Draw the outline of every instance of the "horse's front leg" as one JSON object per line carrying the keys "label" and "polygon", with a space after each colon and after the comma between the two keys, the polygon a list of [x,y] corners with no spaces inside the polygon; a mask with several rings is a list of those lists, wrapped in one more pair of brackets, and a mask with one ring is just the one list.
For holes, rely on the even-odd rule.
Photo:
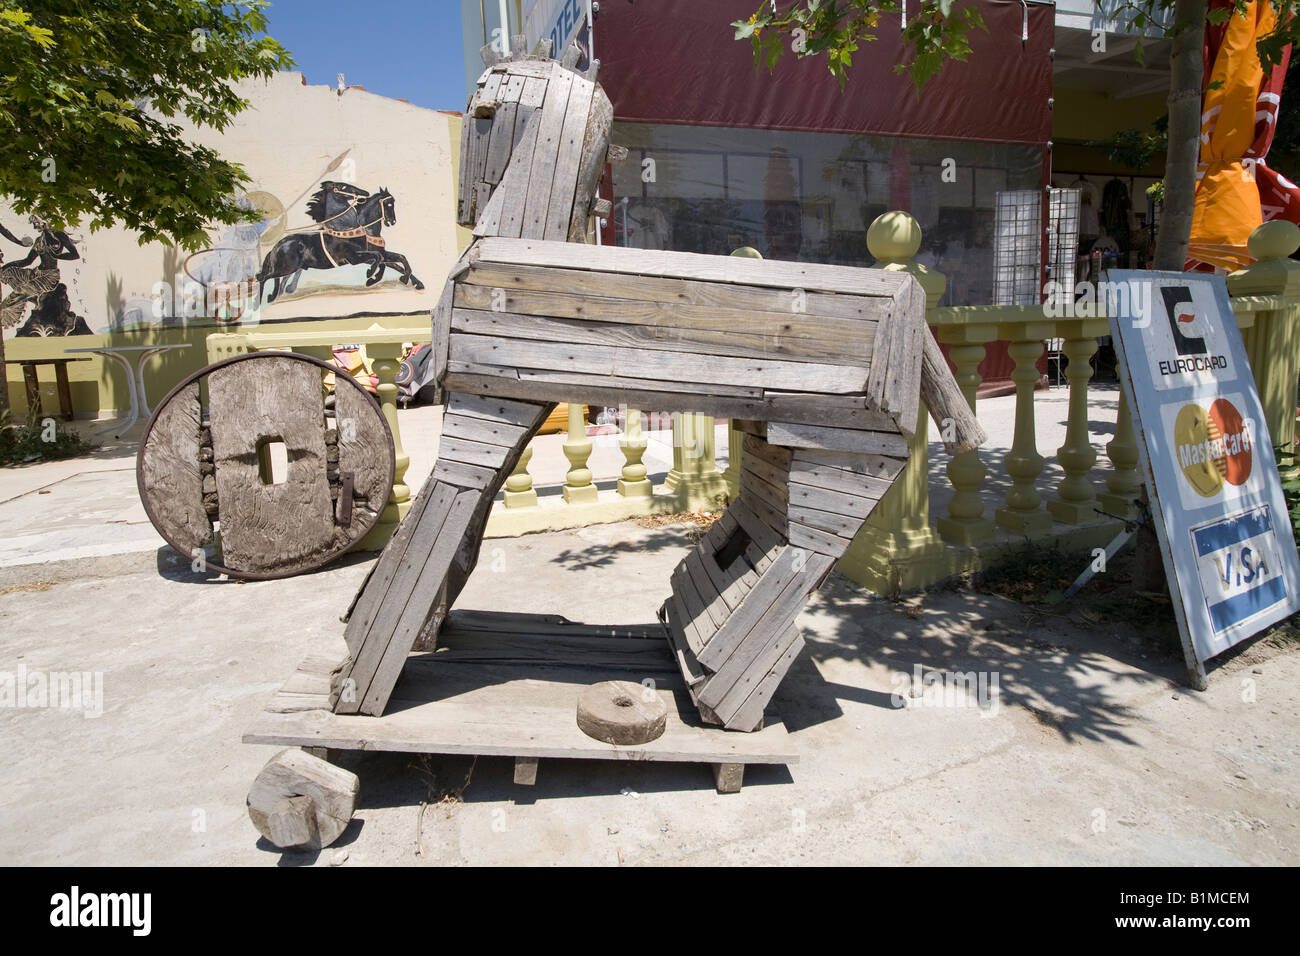
{"label": "horse's front leg", "polygon": [[401,254],[391,252],[387,254],[390,260],[396,264],[402,271],[402,275],[401,282],[408,284],[412,284],[416,290],[423,290],[424,285],[413,273],[406,257]]}

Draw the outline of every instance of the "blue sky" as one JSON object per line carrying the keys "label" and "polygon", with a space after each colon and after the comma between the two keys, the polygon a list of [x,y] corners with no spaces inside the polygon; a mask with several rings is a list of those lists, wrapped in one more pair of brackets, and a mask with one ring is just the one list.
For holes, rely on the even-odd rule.
{"label": "blue sky", "polygon": [[337,73],[344,73],[348,84],[362,86],[372,93],[407,100],[422,107],[463,111],[465,99],[460,3],[453,0],[273,0],[268,10],[269,33],[289,50],[308,83],[335,85]]}

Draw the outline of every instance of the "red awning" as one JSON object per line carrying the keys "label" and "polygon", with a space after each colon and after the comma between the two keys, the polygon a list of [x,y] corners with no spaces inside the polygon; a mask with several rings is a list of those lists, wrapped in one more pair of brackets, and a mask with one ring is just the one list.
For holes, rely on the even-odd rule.
{"label": "red awning", "polygon": [[773,73],[755,69],[749,41],[735,41],[732,21],[749,19],[759,0],[604,0],[595,19],[595,56],[601,61],[599,80],[612,100],[618,121],[762,128],[1039,144],[1050,140],[1052,64],[1049,53],[1054,41],[1054,8],[1051,4],[983,1],[978,4],[989,32],[971,31],[972,54],[966,63],[952,62],[917,95],[909,78],[892,70],[901,55],[900,16],[883,15],[876,41],[859,46],[843,92],[828,71],[824,56],[800,60],[787,51]]}

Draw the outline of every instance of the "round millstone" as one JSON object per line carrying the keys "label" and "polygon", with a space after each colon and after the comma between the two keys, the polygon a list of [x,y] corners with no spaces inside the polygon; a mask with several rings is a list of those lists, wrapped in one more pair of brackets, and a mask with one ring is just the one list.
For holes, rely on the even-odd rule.
{"label": "round millstone", "polygon": [[659,693],[641,684],[628,681],[607,681],[589,687],[579,698],[577,708],[577,722],[580,729],[594,739],[617,745],[632,745],[648,743],[662,735],[666,727],[667,705]]}

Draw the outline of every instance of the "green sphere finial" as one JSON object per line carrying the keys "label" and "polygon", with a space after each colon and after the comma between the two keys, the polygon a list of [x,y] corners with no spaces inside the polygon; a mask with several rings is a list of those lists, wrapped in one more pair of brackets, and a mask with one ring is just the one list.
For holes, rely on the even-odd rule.
{"label": "green sphere finial", "polygon": [[733,250],[730,254],[731,256],[761,259],[764,258],[759,251],[750,246],[743,246]]}

